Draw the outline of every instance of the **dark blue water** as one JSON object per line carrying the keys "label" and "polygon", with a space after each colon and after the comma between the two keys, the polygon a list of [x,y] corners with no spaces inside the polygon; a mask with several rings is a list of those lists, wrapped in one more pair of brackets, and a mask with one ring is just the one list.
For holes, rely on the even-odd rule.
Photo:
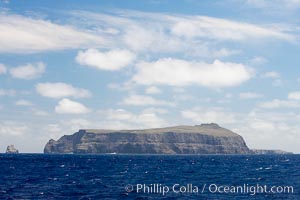
{"label": "dark blue water", "polygon": [[[244,155],[226,156],[222,155],[180,156],[148,155],[59,155],[25,154],[12,155],[0,154],[0,199],[291,199],[300,200],[300,155],[273,155],[269,156],[259,155]],[[269,189],[274,186],[273,191],[256,191],[255,187],[265,186]],[[292,186],[294,191],[289,191],[283,186]],[[240,192],[233,189],[239,186]],[[240,188],[245,188],[244,192]]]}

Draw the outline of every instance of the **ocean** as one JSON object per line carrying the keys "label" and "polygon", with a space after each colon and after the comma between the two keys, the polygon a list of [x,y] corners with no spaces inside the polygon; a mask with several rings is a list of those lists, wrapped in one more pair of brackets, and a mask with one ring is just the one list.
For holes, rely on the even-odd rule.
{"label": "ocean", "polygon": [[300,155],[170,155],[121,155],[117,154],[97,155],[55,154],[57,155],[41,154],[0,154],[0,199],[223,199],[287,199],[300,200]]}

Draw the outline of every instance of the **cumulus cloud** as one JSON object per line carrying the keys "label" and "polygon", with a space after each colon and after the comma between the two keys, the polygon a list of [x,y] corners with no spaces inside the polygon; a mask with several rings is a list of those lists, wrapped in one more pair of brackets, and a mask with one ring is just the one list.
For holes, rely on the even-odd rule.
{"label": "cumulus cloud", "polygon": [[144,62],[138,63],[137,68],[137,73],[133,76],[132,81],[138,84],[149,85],[153,85],[162,84],[174,86],[185,86],[197,84],[198,85],[207,87],[216,88],[229,87],[239,85],[248,80],[253,76],[253,69],[249,67],[242,64],[233,63],[227,62],[223,62],[216,60],[211,64],[206,63],[202,62],[193,62],[189,61],[170,58],[164,58],[154,62]]}
{"label": "cumulus cloud", "polygon": [[0,63],[0,76],[2,74],[6,74],[7,70],[6,66]]}
{"label": "cumulus cloud", "polygon": [[45,83],[39,83],[35,86],[37,93],[45,97],[54,98],[70,97],[79,98],[87,98],[91,96],[91,92],[85,89],[79,88],[77,88],[69,84],[68,84],[60,82],[53,83],[47,82]]}
{"label": "cumulus cloud", "polygon": [[79,51],[78,56],[77,54],[76,60],[79,64],[84,65],[86,65],[97,69],[104,70],[112,71],[119,70],[127,66],[133,62],[135,58],[135,54],[127,50],[113,50],[105,52],[98,51],[97,49],[89,49],[85,51]]}
{"label": "cumulus cloud", "polygon": [[76,29],[70,26],[59,25],[51,22],[40,19],[35,19],[22,16],[18,15],[12,15],[0,13],[0,52],[17,53],[27,53],[43,51],[50,50],[57,50],[73,48],[80,48],[89,47],[97,45],[100,46],[100,44],[104,45],[104,41],[101,37],[85,32]]}
{"label": "cumulus cloud", "polygon": [[61,100],[60,100],[55,108],[55,112],[61,114],[83,114],[91,112],[89,111],[91,110],[84,105],[78,102],[70,100],[70,99],[65,98]]}
{"label": "cumulus cloud", "polygon": [[153,106],[157,105],[168,106],[174,106],[174,103],[172,102],[168,102],[163,100],[159,100],[154,98],[150,96],[142,95],[131,95],[129,96],[124,98],[121,104],[137,106]]}
{"label": "cumulus cloud", "polygon": [[151,87],[147,87],[145,91],[146,94],[157,94],[161,93],[161,91],[158,87],[154,86],[149,86]]}
{"label": "cumulus cloud", "polygon": [[26,79],[28,80],[38,78],[45,72],[46,67],[44,63],[40,62],[39,63],[33,64],[29,63],[25,65],[20,66],[13,68],[12,67],[9,71],[12,77],[22,79]]}
{"label": "cumulus cloud", "polygon": [[246,93],[241,93],[239,94],[239,98],[244,99],[252,99],[261,98],[262,96],[262,95],[257,93],[251,92],[244,92]]}

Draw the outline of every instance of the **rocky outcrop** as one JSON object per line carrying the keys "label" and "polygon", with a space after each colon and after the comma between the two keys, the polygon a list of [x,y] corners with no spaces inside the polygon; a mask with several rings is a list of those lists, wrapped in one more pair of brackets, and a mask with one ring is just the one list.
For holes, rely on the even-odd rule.
{"label": "rocky outcrop", "polygon": [[44,149],[44,153],[110,153],[143,154],[246,154],[251,153],[241,136],[231,131],[218,126],[217,124],[201,124],[203,125],[189,126],[179,126],[164,128],[137,130],[94,130],[90,129],[84,130],[80,130],[72,135],[66,135],[62,137],[57,141],[51,139],[46,145]]}
{"label": "rocky outcrop", "polygon": [[15,154],[19,153],[19,150],[14,147],[14,145],[9,145],[8,147],[7,145],[6,153],[9,154]]}
{"label": "rocky outcrop", "polygon": [[281,150],[274,150],[258,149],[251,149],[252,154],[294,154],[291,152],[289,152]]}

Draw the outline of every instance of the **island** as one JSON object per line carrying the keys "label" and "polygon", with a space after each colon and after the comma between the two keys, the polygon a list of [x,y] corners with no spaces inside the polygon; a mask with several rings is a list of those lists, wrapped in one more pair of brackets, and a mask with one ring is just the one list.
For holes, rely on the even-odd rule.
{"label": "island", "polygon": [[14,147],[16,146],[12,145],[8,145],[10,146],[7,146],[6,153],[9,154],[18,154],[19,152],[19,150]]}
{"label": "island", "polygon": [[87,153],[94,154],[111,153],[134,154],[251,154],[252,152],[247,146],[243,138],[239,135],[214,123],[191,126],[178,126],[163,128],[136,130],[116,130],[88,129],[80,130],[72,135],[65,135],[56,141],[52,139],[47,143],[44,149],[44,153]]}

